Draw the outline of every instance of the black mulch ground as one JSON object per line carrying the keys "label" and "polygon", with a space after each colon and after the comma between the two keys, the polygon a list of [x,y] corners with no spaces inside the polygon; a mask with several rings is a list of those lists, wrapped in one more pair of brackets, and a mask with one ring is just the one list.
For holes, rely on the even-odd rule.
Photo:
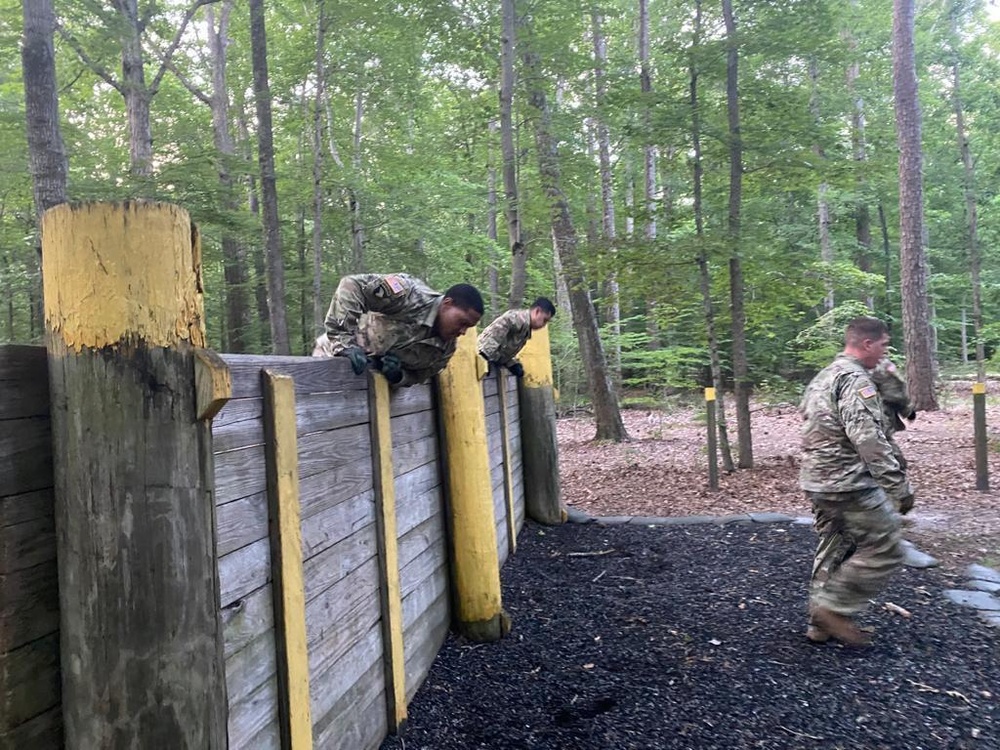
{"label": "black mulch ground", "polygon": [[[550,529],[529,525],[520,534],[518,552],[502,571],[504,603],[514,622],[513,633],[497,645],[475,645],[450,637],[410,708],[404,738],[387,738],[381,750],[557,749],[561,750],[797,748],[889,749],[1000,748],[1000,632],[943,598],[941,591],[964,583],[940,572],[904,569],[860,622],[876,628],[875,644],[867,650],[850,650],[831,643],[817,647],[804,640],[805,587],[814,540],[810,527],[785,524],[651,528],[568,524]],[[884,610],[886,600],[913,612],[910,620]]]}

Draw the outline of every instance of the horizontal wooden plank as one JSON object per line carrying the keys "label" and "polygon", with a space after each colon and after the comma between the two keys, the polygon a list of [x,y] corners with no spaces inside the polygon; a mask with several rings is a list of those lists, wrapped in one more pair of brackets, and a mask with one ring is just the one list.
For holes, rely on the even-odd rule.
{"label": "horizontal wooden plank", "polygon": [[50,422],[48,418],[37,417],[0,421],[0,494],[5,496],[21,494],[53,486],[52,441]]}
{"label": "horizontal wooden plank", "polygon": [[484,398],[484,414],[488,417],[499,413],[500,411],[499,395],[492,395]]}
{"label": "horizontal wooden plank", "polygon": [[49,384],[47,377],[47,372],[44,368],[36,377],[10,381],[0,381],[0,420],[8,420],[31,417],[40,418],[48,418],[50,414]]}
{"label": "horizontal wooden plank", "polygon": [[497,392],[497,380],[495,374],[492,374],[483,379],[482,384],[483,397],[487,398],[491,396],[495,396]]}
{"label": "horizontal wooden plank", "polygon": [[261,397],[260,370],[265,368],[294,378],[296,396],[312,393],[323,393],[347,390],[367,390],[367,378],[354,375],[346,358],[327,358],[222,354],[223,359],[230,368],[233,388],[232,398]]}
{"label": "horizontal wooden plank", "polygon": [[329,670],[331,666],[348,656],[361,642],[372,627],[377,626],[381,617],[381,606],[378,588],[369,590],[356,607],[344,613],[336,620],[326,623],[324,628],[314,630],[314,638],[310,641],[308,651],[310,683],[317,685],[317,690],[322,690],[320,682],[331,677]]}
{"label": "horizontal wooden plank", "polygon": [[[410,589],[409,593],[402,600],[403,623],[404,631],[409,629],[432,604],[443,594],[448,592],[449,586],[449,575],[447,562],[443,561],[437,567],[433,569]],[[404,639],[404,646],[406,645],[408,639]]]}
{"label": "horizontal wooden plank", "polygon": [[375,525],[373,524],[358,531],[329,548],[312,557],[304,562],[305,589],[307,602],[311,600],[345,577],[375,555],[376,551]]}
{"label": "horizontal wooden plank", "polygon": [[414,477],[412,481],[405,483],[405,491],[400,492],[400,486],[397,482],[396,496],[397,533],[400,537],[432,516],[444,514],[443,491],[439,481],[436,463],[430,463],[406,475]]}
{"label": "horizontal wooden plank", "polygon": [[424,384],[403,388],[393,389],[390,393],[390,416],[394,417],[415,412],[433,409],[433,393],[431,384]]}
{"label": "horizontal wooden plank", "polygon": [[56,543],[54,517],[49,516],[5,527],[0,527],[0,574],[21,570],[50,561],[54,563],[56,556]]}
{"label": "horizontal wooden plank", "polygon": [[364,462],[371,464],[370,430],[368,424],[362,424],[327,432],[311,433],[303,436],[298,440],[299,470],[300,478],[306,477],[326,471],[332,468]]}
{"label": "horizontal wooden plank", "polygon": [[0,575],[0,590],[4,591],[0,602],[0,632],[4,632],[6,649],[12,650],[56,631],[59,626],[59,613],[57,567],[54,562],[47,562],[30,568]]}
{"label": "horizontal wooden plank", "polygon": [[[314,721],[314,747],[335,750],[377,750],[388,731],[386,695],[384,690],[383,665],[378,661],[370,667],[340,699],[329,709],[325,715]],[[314,718],[316,713],[314,705]]]}
{"label": "horizontal wooden plank", "polygon": [[60,692],[59,633],[52,633],[4,654],[0,654],[0,722],[0,736],[4,729],[16,727],[60,704]]}
{"label": "horizontal wooden plank", "polygon": [[378,589],[378,559],[372,558],[309,601],[306,608],[307,640],[312,648],[327,636],[328,631],[337,629],[341,620],[351,612],[363,605]]}
{"label": "horizontal wooden plank", "polygon": [[392,452],[392,463],[395,476],[400,476],[432,461],[437,461],[439,448],[437,436],[433,436],[399,445],[394,445]]}
{"label": "horizontal wooden plank", "polygon": [[239,549],[268,536],[268,503],[266,493],[261,492],[218,506],[216,510],[216,521],[217,535],[216,544],[217,556],[221,558]]}
{"label": "horizontal wooden plank", "polygon": [[[282,750],[281,743],[281,733],[279,721],[275,720],[268,724],[255,735],[250,741],[248,745],[248,750]],[[231,750],[238,750],[234,748]]]}
{"label": "horizontal wooden plank", "polygon": [[375,522],[375,506],[373,493],[367,492],[343,501],[302,519],[302,551],[303,559],[308,559]]}
{"label": "horizontal wooden plank", "polygon": [[265,632],[274,628],[272,589],[270,583],[252,592],[228,606],[221,609],[220,614],[223,625],[224,645],[224,655],[227,660]]}
{"label": "horizontal wooden plank", "polygon": [[0,529],[5,527],[34,521],[54,517],[54,490],[51,486],[46,488],[25,493],[5,496],[0,496]]}
{"label": "horizontal wooden plank", "polygon": [[[348,653],[336,662],[331,663],[324,672],[311,677],[312,714],[314,718],[314,725],[326,726],[335,721],[342,726],[347,723],[348,717],[343,716],[345,708],[343,699],[353,687],[363,680],[368,685],[362,684],[358,690],[362,692],[371,689],[385,692],[385,675],[382,661],[383,653],[381,623],[376,621]],[[327,718],[332,711],[339,715],[335,719]],[[371,721],[377,721],[377,717],[364,717]],[[329,747],[325,741],[317,747]],[[335,746],[340,740],[329,741]],[[338,745],[345,748],[355,746],[349,745]],[[372,670],[377,664],[378,670]],[[340,737],[336,734],[327,736]]]}
{"label": "horizontal wooden plank", "polygon": [[445,547],[444,543],[445,533],[445,520],[440,514],[431,517],[401,537],[398,544],[401,586],[405,591],[409,582],[412,578],[412,573],[407,570],[411,562],[423,555],[443,556]]}
{"label": "horizontal wooden plank", "polygon": [[270,543],[268,538],[264,538],[219,558],[218,563],[220,586],[220,604],[223,608],[227,607],[270,582],[271,578]]}
{"label": "horizontal wooden plank", "polygon": [[391,432],[392,442],[394,446],[436,436],[436,417],[434,413],[429,411],[423,411],[391,418]]}
{"label": "horizontal wooden plank", "polygon": [[405,665],[407,701],[411,700],[423,683],[448,634],[451,614],[448,602],[447,592],[443,592],[423,613],[404,636],[405,642],[411,646],[406,653]]}
{"label": "horizontal wooden plank", "polygon": [[256,445],[240,449],[219,453],[214,456],[215,470],[215,503],[219,505],[258,493],[266,492],[266,477],[263,445]]}
{"label": "horizontal wooden plank", "polygon": [[276,723],[278,719],[276,675],[268,679],[251,694],[239,701],[229,701],[228,729],[229,747],[235,750],[256,750],[253,740],[271,723]]}
{"label": "horizontal wooden plank", "polygon": [[226,687],[229,704],[234,705],[248,698],[269,679],[273,679],[277,669],[275,636],[274,629],[269,629],[261,634],[242,649],[226,659],[225,665],[226,675]]}
{"label": "horizontal wooden plank", "polygon": [[62,712],[62,706],[58,705],[18,726],[6,732],[0,727],[0,748],[7,750],[19,750],[24,747],[33,750],[63,750],[64,746]]}

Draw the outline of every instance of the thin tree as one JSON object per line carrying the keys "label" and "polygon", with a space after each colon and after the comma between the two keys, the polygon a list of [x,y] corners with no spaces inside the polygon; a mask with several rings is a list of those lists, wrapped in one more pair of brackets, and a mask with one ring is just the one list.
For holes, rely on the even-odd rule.
{"label": "thin tree", "polygon": [[707,247],[704,236],[703,195],[703,170],[701,140],[701,123],[698,88],[699,74],[698,60],[701,49],[702,25],[702,0],[695,0],[695,17],[689,59],[689,102],[691,110],[691,121],[693,181],[693,207],[698,248],[697,258],[702,305],[707,335],[712,382],[716,392],[716,400],[712,403],[715,411],[719,447],[724,470],[731,473],[735,468],[730,447],[726,417],[722,372],[716,326],[715,308],[711,294],[711,280]]}
{"label": "thin tree", "polygon": [[276,184],[272,128],[271,99],[268,77],[267,46],[263,0],[250,0],[251,37],[253,80],[258,125],[257,134],[261,183],[262,219],[264,234],[267,275],[267,295],[272,347],[274,354],[290,354],[290,346],[286,319],[284,274]]}
{"label": "thin tree", "polygon": [[900,255],[901,295],[907,382],[910,397],[914,407],[920,410],[936,410],[938,406],[934,388],[935,366],[928,294],[928,267],[923,245],[923,208],[921,120],[914,50],[915,0],[894,0],[893,27],[893,76],[899,163]]}
{"label": "thin tree", "polygon": [[[831,219],[828,195],[830,186],[822,177],[818,188],[817,205],[818,231],[820,250],[820,256],[825,268],[825,284],[827,292],[824,301],[824,311],[831,311],[835,305],[834,288],[830,271],[834,258],[830,227]],[[819,65],[815,55],[810,61],[809,71],[811,84],[810,109],[817,130],[821,130],[821,113],[819,89]],[[816,156],[818,169],[825,170],[825,151],[818,137],[813,146],[813,152]]]}
{"label": "thin tree", "polygon": [[574,327],[579,341],[591,396],[593,401],[597,440],[624,441],[627,436],[609,374],[603,346],[599,333],[596,314],[577,249],[578,239],[561,183],[561,171],[557,144],[551,133],[551,117],[537,53],[527,49],[523,57],[526,76],[530,83],[528,98],[532,116],[541,183],[550,205],[552,236],[567,285]]}
{"label": "thin tree", "polygon": [[[857,82],[860,76],[860,65],[857,52],[857,42],[852,30],[846,30],[844,34],[851,57],[847,67],[846,76],[847,91],[851,100],[850,127],[853,157],[855,162],[855,178],[857,197],[854,203],[855,233],[856,245],[856,265],[862,271],[867,273],[872,271],[872,259],[871,255],[872,241],[871,216],[866,195],[868,166],[864,100],[858,89]],[[873,294],[867,293],[865,300],[868,308],[874,311],[875,306]],[[857,0],[851,0],[850,7],[855,10],[858,5]]]}
{"label": "thin tree", "polygon": [[526,259],[526,249],[521,237],[520,214],[517,179],[517,156],[514,143],[513,100],[515,81],[514,63],[517,29],[516,0],[501,0],[502,22],[501,47],[501,77],[499,97],[500,103],[500,134],[503,178],[508,239],[512,262],[510,294],[508,300],[509,307],[516,308],[522,304],[527,282]]}
{"label": "thin tree", "polygon": [[318,12],[315,65],[314,75],[316,79],[312,115],[313,196],[312,207],[312,254],[313,336],[324,331],[325,311],[322,286],[323,219],[324,192],[323,185],[323,118],[326,92],[325,43],[327,24],[326,5],[325,0],[318,0]]}
{"label": "thin tree", "polygon": [[723,0],[723,12],[726,31],[726,93],[728,120],[728,136],[730,171],[728,223],[728,238],[730,249],[730,286],[732,353],[738,437],[739,468],[748,469],[753,467],[753,456],[750,405],[750,387],[746,349],[744,287],[740,246],[742,186],[743,173],[738,84],[739,43],[731,0]]}

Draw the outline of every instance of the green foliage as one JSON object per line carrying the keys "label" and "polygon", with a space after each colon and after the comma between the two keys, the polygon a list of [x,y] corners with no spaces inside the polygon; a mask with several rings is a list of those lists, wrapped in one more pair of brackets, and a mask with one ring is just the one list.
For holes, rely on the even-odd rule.
{"label": "green foliage", "polygon": [[803,330],[793,339],[792,344],[799,361],[805,365],[817,368],[825,367],[843,347],[844,330],[849,322],[856,317],[871,315],[871,311],[861,302],[850,301],[835,307],[822,315],[812,324]]}

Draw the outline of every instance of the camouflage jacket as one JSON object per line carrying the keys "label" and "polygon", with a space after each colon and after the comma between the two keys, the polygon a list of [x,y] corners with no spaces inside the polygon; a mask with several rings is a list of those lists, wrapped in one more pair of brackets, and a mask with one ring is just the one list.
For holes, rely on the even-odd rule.
{"label": "camouflage jacket", "polygon": [[478,335],[478,349],[486,359],[506,367],[515,363],[517,355],[531,336],[530,310],[508,310],[499,316]]}
{"label": "camouflage jacket", "polygon": [[870,376],[878,389],[883,403],[883,425],[886,435],[890,438],[898,431],[905,430],[905,426],[900,417],[909,417],[913,412],[912,405],[909,400],[906,385],[895,365],[887,358],[883,358],[870,372]]}
{"label": "camouflage jacket", "polygon": [[891,499],[898,501],[912,494],[907,478],[894,453],[884,431],[882,399],[868,372],[856,358],[842,353],[813,379],[807,388],[800,406],[803,419],[800,485],[806,492],[847,492],[879,486]]}
{"label": "camouflage jacket", "polygon": [[443,296],[418,279],[405,274],[364,274],[344,277],[339,284],[326,317],[326,342],[321,335],[313,356],[335,356],[349,346],[360,346],[370,355],[380,355],[391,351],[399,357],[404,371],[404,377],[399,385],[404,386],[426,382],[445,367],[455,351],[456,342],[443,340],[432,331]]}

